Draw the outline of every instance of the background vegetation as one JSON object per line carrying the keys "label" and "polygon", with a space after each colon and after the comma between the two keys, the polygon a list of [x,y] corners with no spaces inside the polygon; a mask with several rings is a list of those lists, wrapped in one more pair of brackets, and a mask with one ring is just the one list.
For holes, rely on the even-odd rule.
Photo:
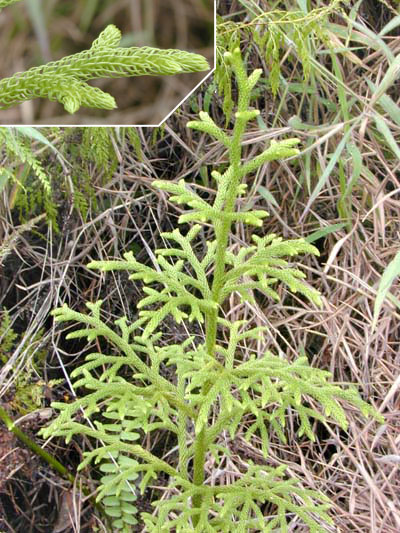
{"label": "background vegetation", "polygon": [[[261,297],[253,307],[237,305],[234,297],[225,312],[233,319],[256,317],[256,321],[271,328],[266,347],[291,359],[303,346],[314,366],[332,371],[338,382],[355,382],[364,398],[376,406],[387,421],[377,432],[375,423],[364,424],[357,413],[349,412],[350,430],[346,433],[335,427],[321,430],[315,443],[295,439],[295,421],[290,419],[287,446],[271,435],[271,459],[286,462],[292,475],[306,478],[308,485],[328,495],[335,502],[331,512],[338,532],[398,531],[400,526],[399,439],[399,385],[400,351],[398,258],[400,229],[400,96],[398,79],[400,22],[398,3],[386,1],[308,2],[219,1],[218,6],[218,68],[214,75],[160,128],[98,128],[1,130],[0,219],[1,264],[0,277],[0,385],[1,405],[36,442],[41,443],[35,432],[51,418],[50,400],[72,397],[68,375],[82,361],[88,347],[81,340],[66,341],[64,327],[54,327],[49,311],[65,302],[81,311],[85,301],[102,298],[110,320],[124,313],[134,318],[141,285],[128,282],[124,273],[116,273],[105,286],[98,275],[84,267],[89,260],[117,257],[132,249],[139,261],[152,261],[149,251],[161,245],[160,232],[172,229],[180,212],[150,185],[155,178],[196,180],[203,187],[205,199],[212,185],[208,172],[226,161],[223,149],[184,126],[203,108],[223,127],[222,107],[230,108],[230,89],[221,53],[239,43],[251,68],[262,67],[265,74],[253,103],[261,112],[257,131],[246,135],[248,159],[269,139],[280,136],[298,136],[302,155],[290,164],[267,164],[249,184],[252,207],[269,210],[264,233],[276,232],[287,238],[303,236],[318,247],[322,256],[304,258],[311,284],[323,293],[323,308],[318,312],[285,292],[279,305]],[[71,486],[0,426],[1,490],[0,507],[4,531],[105,531],[106,525],[80,490],[81,484],[94,491],[101,472],[87,469]],[[46,448],[73,472],[83,453],[94,444],[84,439],[65,445],[60,441],[49,443]],[[239,461],[262,461],[259,450],[239,437],[232,446],[232,457],[226,459],[226,477]],[[173,452],[173,446],[161,433],[150,451],[160,457]],[[150,503],[162,490],[162,481],[137,502],[140,509],[151,510]],[[183,336],[180,328],[165,322],[166,336],[176,343]],[[249,236],[239,224],[235,238],[248,241]],[[306,529],[294,523],[292,531],[306,533]]]}

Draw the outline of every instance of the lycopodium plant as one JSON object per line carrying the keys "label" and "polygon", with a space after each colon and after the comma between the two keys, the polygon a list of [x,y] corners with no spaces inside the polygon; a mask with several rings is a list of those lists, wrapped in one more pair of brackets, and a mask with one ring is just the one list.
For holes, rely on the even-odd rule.
{"label": "lycopodium plant", "polygon": [[[67,112],[75,113],[81,106],[111,110],[116,107],[115,99],[109,94],[96,87],[90,86],[87,81],[100,78],[116,78],[149,75],[171,75],[208,70],[209,66],[207,61],[202,55],[174,49],[160,49],[147,47],[120,48],[121,32],[111,23],[92,44],[90,49],[68,56],[56,61],[15,74],[11,77],[0,80],[0,109],[5,109],[30,99],[44,98],[61,103]],[[0,4],[0,10],[6,6],[14,3],[20,0],[2,0]]]}
{"label": "lycopodium plant", "polygon": [[[110,347],[109,353],[92,352],[71,377],[76,378],[74,386],[82,395],[75,402],[53,404],[60,414],[43,433],[44,437],[86,435],[97,441],[97,447],[85,453],[79,469],[98,462],[103,473],[98,496],[114,518],[114,530],[131,531],[130,526],[137,518],[147,532],[210,533],[287,532],[291,521],[303,522],[310,532],[325,532],[330,520],[328,498],[323,494],[300,485],[296,479],[285,474],[286,465],[274,466],[269,460],[269,436],[274,433],[286,443],[285,424],[287,412],[298,413],[298,435],[315,440],[313,420],[325,424],[329,419],[347,429],[346,415],[342,403],[356,406],[364,416],[380,417],[352,386],[342,387],[330,382],[330,373],[310,366],[304,354],[292,362],[269,352],[246,351],[244,347],[249,340],[262,338],[265,328],[252,326],[247,320],[228,321],[223,315],[224,302],[235,292],[244,301],[254,301],[255,290],[279,301],[276,285],[279,281],[290,291],[299,293],[317,306],[321,305],[319,293],[304,282],[305,274],[289,262],[298,254],[318,254],[318,250],[303,239],[285,240],[275,235],[253,236],[251,244],[230,248],[230,236],[236,222],[255,226],[261,234],[265,210],[240,210],[238,199],[246,194],[244,179],[266,162],[296,156],[298,139],[275,141],[258,156],[246,162],[242,156],[242,138],[247,125],[260,113],[250,107],[251,93],[261,74],[259,68],[248,76],[238,48],[225,56],[237,80],[238,101],[233,130],[223,131],[206,112],[201,112],[199,121],[188,122],[188,127],[205,132],[225,146],[229,162],[225,172],[212,171],[217,190],[210,204],[183,182],[154,181],[153,186],[172,194],[171,201],[188,206],[179,219],[179,223],[193,224],[185,235],[178,228],[162,235],[172,242],[172,247],[155,251],[155,268],[138,263],[132,252],[125,253],[123,260],[91,261],[87,267],[104,271],[125,270],[131,272],[130,279],[143,281],[145,295],[138,305],[139,317],[132,324],[123,316],[110,325],[102,319],[101,302],[87,303],[89,314],[78,312],[65,305],[53,312],[56,322],[77,322],[81,327],[68,334],[68,338],[105,339]],[[168,315],[178,323],[197,321],[203,324],[205,338],[201,341],[189,335],[184,341],[166,346],[159,328]],[[230,448],[239,433],[265,456],[255,464],[246,457],[224,476],[227,457],[236,463]],[[143,513],[138,517],[133,503],[139,492],[156,485],[159,474],[168,480],[158,501],[152,502],[154,513]],[[152,437],[160,430],[174,435],[177,448],[164,459],[151,452]],[[202,254],[198,250],[198,243],[205,224],[215,232]],[[89,426],[74,418],[82,412],[90,422]],[[165,377],[165,367],[170,367],[170,380]],[[210,468],[216,469],[207,477]]]}

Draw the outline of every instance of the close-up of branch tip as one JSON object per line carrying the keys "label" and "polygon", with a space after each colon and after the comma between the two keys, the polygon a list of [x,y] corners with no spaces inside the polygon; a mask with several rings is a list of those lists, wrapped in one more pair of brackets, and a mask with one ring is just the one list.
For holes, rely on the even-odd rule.
{"label": "close-up of branch tip", "polygon": [[[136,47],[124,48],[120,47],[121,31],[110,23],[93,43],[90,49],[28,70],[0,80],[0,109],[5,109],[24,101],[36,98],[44,98],[61,103],[68,113],[75,113],[81,106],[111,110],[117,107],[115,100],[111,95],[98,88],[90,86],[86,81],[101,78],[115,78],[151,75],[156,76],[205,71],[210,68],[206,59],[198,54],[172,49],[166,50],[148,47]],[[0,6],[4,7],[4,1]]]}

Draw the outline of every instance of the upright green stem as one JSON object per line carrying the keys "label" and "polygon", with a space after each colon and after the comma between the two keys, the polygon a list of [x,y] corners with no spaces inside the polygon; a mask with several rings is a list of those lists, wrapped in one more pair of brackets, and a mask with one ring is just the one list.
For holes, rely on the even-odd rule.
{"label": "upright green stem", "polygon": [[[242,150],[241,145],[241,140],[244,133],[247,120],[239,115],[248,110],[251,91],[247,84],[239,83],[239,94],[238,111],[229,148],[229,166],[225,174],[230,174],[231,183],[227,189],[223,212],[228,214],[234,211],[241,179],[240,171]],[[211,290],[213,301],[220,305],[220,293],[222,288],[226,265],[226,253],[232,223],[230,219],[222,219],[215,225],[215,231],[217,246],[214,267],[214,275]],[[206,428],[204,426],[196,437],[194,449],[194,470],[193,481],[195,485],[200,486],[204,483],[204,467],[207,449]],[[218,309],[213,309],[207,313],[205,326],[206,336],[205,342],[208,355],[214,356],[216,347],[217,335]],[[202,494],[198,494],[192,498],[194,509],[200,509],[202,504]],[[236,65],[236,70],[240,68],[242,79],[247,78],[243,65]],[[203,396],[207,394],[211,385],[207,384],[203,389]],[[193,520],[195,528],[199,519],[196,515]]]}

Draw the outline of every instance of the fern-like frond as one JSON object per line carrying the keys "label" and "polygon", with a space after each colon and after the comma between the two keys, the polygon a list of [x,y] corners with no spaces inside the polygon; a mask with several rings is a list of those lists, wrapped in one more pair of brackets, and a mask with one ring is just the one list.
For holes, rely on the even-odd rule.
{"label": "fern-like frond", "polygon": [[185,237],[177,228],[172,232],[167,233],[167,232],[162,233],[161,236],[177,243],[181,249],[173,248],[160,249],[156,250],[156,255],[164,257],[174,256],[184,260],[194,271],[196,275],[196,282],[191,276],[185,277],[186,283],[190,284],[190,283],[202,293],[204,299],[208,300],[211,299],[211,292],[207,278],[206,272],[206,268],[213,258],[208,256],[205,265],[204,262],[199,260],[193,250],[191,243],[194,239],[198,235],[202,228],[200,225],[194,225]]}
{"label": "fern-like frond", "polygon": [[[114,530],[123,533],[130,533],[132,525],[138,524],[136,516],[138,511],[133,502],[137,499],[138,488],[134,485],[139,475],[135,470],[139,465],[136,459],[120,452],[114,452],[105,457],[100,466],[100,471],[104,474],[100,479],[100,485],[98,490],[97,501],[101,500],[104,506],[106,514],[111,517]],[[115,405],[110,405],[108,411],[101,414],[105,422],[95,421],[95,425],[115,435],[115,438],[123,442],[132,443],[137,441],[141,435],[137,432],[141,430],[139,419],[135,416],[138,406],[132,406],[122,417]]]}
{"label": "fern-like frond", "polygon": [[[142,512],[142,518],[149,531],[156,531],[160,533],[186,533],[191,530],[200,533],[245,533],[249,531],[272,532],[279,528],[280,532],[288,532],[288,517],[293,514],[299,516],[308,527],[311,533],[325,533],[327,524],[333,524],[327,512],[329,506],[325,497],[316,491],[299,487],[297,480],[284,477],[286,466],[276,468],[250,465],[248,471],[237,480],[228,486],[202,486],[173,492],[168,500],[162,500],[153,503],[160,509],[157,515]],[[201,508],[195,510],[190,504],[190,498],[201,492],[203,502]],[[260,510],[260,507],[268,501],[275,510],[266,518]],[[197,516],[197,526],[193,529],[192,525],[193,518]],[[172,487],[179,486],[179,481],[171,483]]]}
{"label": "fern-like frond", "polygon": [[[187,212],[179,217],[178,222],[182,224],[194,221],[197,222],[211,222],[214,224],[220,222],[229,221],[230,223],[241,222],[258,226],[262,225],[262,220],[269,214],[263,210],[254,210],[246,212],[233,212],[221,211],[220,206],[211,206],[197,195],[187,188],[184,180],[180,180],[178,184],[165,181],[155,180],[152,184],[163,190],[175,193],[169,199],[179,204],[185,203],[194,209]],[[228,171],[222,177],[228,181],[229,175]]]}
{"label": "fern-like frond", "polygon": [[[306,357],[299,357],[293,362],[289,362],[267,351],[262,357],[251,356],[247,361],[239,362],[235,360],[240,342],[247,338],[257,338],[262,332],[262,328],[256,328],[240,332],[245,322],[239,321],[231,325],[228,347],[216,346],[216,358],[208,355],[204,344],[186,352],[185,359],[180,361],[174,355],[170,359],[170,364],[179,364],[179,373],[187,380],[186,397],[192,407],[197,408],[195,429],[197,433],[205,427],[213,414],[216,421],[206,432],[206,441],[211,444],[224,428],[234,438],[238,422],[245,414],[254,414],[255,420],[244,434],[249,440],[256,431],[261,437],[262,451],[266,457],[268,453],[268,435],[270,428],[275,430],[280,438],[286,443],[284,432],[287,412],[291,410],[298,413],[300,424],[298,431],[299,436],[306,434],[311,440],[315,440],[310,419],[326,422],[328,417],[332,417],[343,429],[347,429],[346,415],[339,402],[344,401],[356,407],[366,416],[371,415],[382,421],[380,415],[362,399],[354,388],[345,389],[330,382],[332,376],[330,372],[311,367]],[[318,407],[312,407],[316,401]]]}
{"label": "fern-like frond", "polygon": [[[345,412],[339,402],[343,401],[358,408],[366,416],[372,416],[382,423],[382,417],[369,404],[362,400],[358,392],[352,387],[345,389],[327,381],[332,376],[329,372],[309,367],[306,357],[299,357],[292,364],[267,352],[263,358],[257,359],[253,358],[241,364],[232,372],[233,380],[236,385],[236,408],[242,413],[253,413],[255,420],[244,433],[248,440],[256,432],[261,436],[262,450],[266,457],[268,453],[268,426],[274,429],[280,439],[286,443],[284,432],[288,410],[298,413],[300,424],[297,432],[299,436],[305,435],[314,442],[315,438],[310,419],[315,419],[325,423],[330,415],[343,429],[347,429],[347,422]],[[225,412],[214,428],[210,428],[210,439],[214,438],[217,433],[224,427],[229,428],[229,415]],[[236,427],[235,422],[230,430],[232,438]],[[316,408],[311,400],[318,402]]]}
{"label": "fern-like frond", "polygon": [[231,137],[222,130],[213,120],[208,113],[203,111],[199,113],[200,121],[190,121],[187,126],[199,131],[208,133],[212,137],[221,142],[225,147],[230,148],[232,141]]}
{"label": "fern-like frond", "polygon": [[[221,292],[221,302],[234,291],[239,292],[243,299],[252,299],[251,289],[258,289],[279,302],[279,295],[269,286],[279,280],[288,286],[289,290],[293,292],[299,292],[317,305],[322,305],[318,291],[309,287],[301,280],[305,278],[305,274],[301,271],[290,266],[283,257],[291,257],[304,253],[310,253],[319,256],[318,249],[303,239],[285,240],[272,234],[263,238],[253,236],[256,246],[243,247],[236,256],[232,252],[227,252],[227,263],[233,267],[224,274],[224,286]],[[255,278],[254,282],[246,282],[246,278]]]}
{"label": "fern-like frond", "polygon": [[127,357],[127,363],[133,366],[139,374],[150,382],[158,386],[160,390],[169,391],[172,395],[176,394],[176,389],[173,385],[163,378],[144,362],[137,354],[134,347],[129,341],[130,335],[143,323],[143,319],[139,320],[128,326],[125,318],[117,320],[116,325],[121,331],[121,335],[104,323],[100,316],[100,309],[102,301],[100,299],[97,303],[86,303],[92,314],[85,314],[72,310],[65,304],[60,308],[55,309],[52,313],[55,317],[55,320],[59,322],[74,321],[84,325],[83,329],[77,330],[68,334],[66,338],[80,338],[85,337],[90,341],[102,336],[105,338],[123,354]]}
{"label": "fern-like frond", "polygon": [[131,533],[133,525],[139,523],[136,517],[138,510],[134,503],[137,498],[135,482],[139,475],[135,472],[129,470],[132,466],[138,464],[136,460],[119,453],[110,454],[110,461],[104,461],[100,466],[100,470],[104,474],[100,479],[101,484],[97,500],[101,500],[106,513],[112,520],[113,530],[123,533]]}
{"label": "fern-like frond", "polygon": [[[233,174],[233,167],[229,166],[223,175],[213,170],[212,175],[219,185],[213,206],[209,204],[186,186],[183,179],[177,184],[166,181],[154,180],[153,185],[163,190],[173,193],[169,200],[179,204],[186,204],[193,209],[181,215],[178,220],[179,223],[198,222],[210,222],[214,225],[225,222],[233,223],[240,222],[261,227],[263,218],[268,217],[268,212],[261,210],[251,210],[243,212],[229,211],[223,209],[227,190],[232,186]],[[267,150],[249,162],[240,166],[236,173],[235,180],[255,170],[266,162],[296,155],[299,151],[293,147],[300,141],[297,139],[287,139],[279,142],[273,141]],[[223,142],[226,146],[230,147],[231,140],[216,126],[207,113],[200,114],[202,121],[189,121],[188,127],[209,133]],[[255,117],[259,112],[252,112],[248,115],[241,114],[239,118],[246,122]],[[249,91],[252,86],[252,81],[249,85]]]}
{"label": "fern-like frond", "polygon": [[[202,322],[204,318],[204,313],[211,309],[215,309],[217,305],[212,299],[203,264],[196,259],[190,243],[200,229],[196,226],[186,237],[182,236],[177,229],[171,234],[171,238],[181,245],[182,249],[157,250],[156,255],[158,270],[151,268],[136,261],[132,252],[124,253],[124,260],[112,261],[93,261],[88,264],[88,268],[99,269],[103,271],[120,270],[135,271],[129,278],[133,280],[141,280],[146,284],[154,283],[161,284],[165,287],[157,290],[146,286],[143,291],[147,296],[136,305],[139,309],[157,304],[158,309],[144,310],[140,311],[140,316],[146,325],[143,335],[146,339],[157,329],[159,325],[168,315],[172,315],[178,324],[187,318],[191,321],[195,320]],[[191,276],[183,272],[184,260],[180,259],[172,264],[164,258],[171,255],[180,256],[188,261],[188,265],[192,267],[197,276]],[[194,288],[204,297],[200,298],[192,294]],[[191,311],[186,312],[185,308]],[[209,262],[212,257],[208,257]]]}
{"label": "fern-like frond", "polygon": [[[32,170],[35,177],[36,185],[34,188],[34,194],[37,204],[42,205],[43,209],[46,213],[46,217],[57,233],[58,227],[56,217],[56,207],[52,197],[52,189],[50,177],[43,167],[42,163],[32,148],[30,135],[18,128],[10,128],[0,127],[0,150],[5,152],[9,160],[9,168],[6,169],[6,173],[12,181],[18,184],[16,199],[16,204],[19,206],[28,204],[28,191],[29,187],[25,187],[20,176],[17,178],[13,168],[16,164],[24,163],[26,170],[22,175],[27,177],[29,174],[28,170]],[[43,137],[44,141],[57,152],[57,151],[46,138]]]}
{"label": "fern-like frond", "polygon": [[10,128],[0,127],[0,147],[4,147],[6,151],[10,153],[22,163],[26,163],[31,167],[38,179],[47,197],[51,194],[51,185],[49,177],[46,174],[39,160],[35,156],[30,145],[25,137],[15,128]]}

